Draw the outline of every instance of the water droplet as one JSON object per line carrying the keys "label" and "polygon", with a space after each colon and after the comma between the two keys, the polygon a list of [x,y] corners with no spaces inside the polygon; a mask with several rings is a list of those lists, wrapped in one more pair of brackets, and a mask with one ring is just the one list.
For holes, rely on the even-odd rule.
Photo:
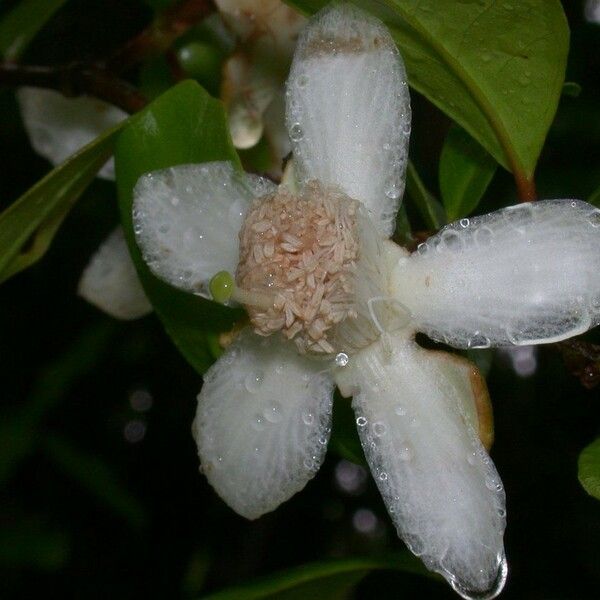
{"label": "water droplet", "polygon": [[386,472],[381,472],[379,475],[379,479],[382,481],[386,481],[388,478],[388,476]]}
{"label": "water droplet", "polygon": [[[178,197],[174,196],[172,196],[170,201],[172,206],[176,207],[179,204],[180,200]],[[190,190],[191,192],[191,189]]]}
{"label": "water droplet", "polygon": [[475,240],[479,247],[486,247],[491,245],[493,240],[494,234],[492,230],[488,226],[484,226],[477,229],[475,233]]}
{"label": "water droplet", "polygon": [[389,143],[384,143],[383,145],[383,149],[387,151],[389,151],[391,148],[391,144]]}
{"label": "water droplet", "polygon": [[367,426],[367,420],[365,417],[361,416],[356,419],[356,422],[357,426],[362,427],[364,427],[366,424]]}
{"label": "water droplet", "polygon": [[417,247],[417,249],[418,253],[423,255],[424,254],[427,252],[428,248],[428,247],[427,243],[420,243]]}
{"label": "water droplet", "polygon": [[312,412],[306,411],[308,412],[303,413],[302,418],[304,424],[308,426],[312,425],[314,422],[314,416]]}
{"label": "water droplet", "polygon": [[395,199],[399,198],[400,194],[400,188],[397,182],[393,180],[388,186],[385,192],[386,197],[390,199]]}
{"label": "water droplet", "polygon": [[410,422],[410,426],[413,428],[415,428],[419,427],[420,423],[418,419],[416,418],[412,418]]}
{"label": "water droplet", "polygon": [[508,571],[507,560],[502,552],[497,558],[498,566],[496,576],[493,581],[488,590],[482,591],[478,591],[472,590],[461,584],[455,576],[450,574],[448,579],[451,586],[460,596],[466,600],[491,600],[499,595],[503,588],[506,582]]}
{"label": "water droplet", "polygon": [[475,465],[477,461],[476,460],[477,456],[476,452],[472,452],[471,454],[470,452],[467,458],[468,463],[473,466]]}
{"label": "water droplet", "polygon": [[282,420],[282,408],[280,403],[274,402],[272,406],[265,411],[265,416],[268,421],[272,423],[276,423]]}
{"label": "water droplet", "polygon": [[443,232],[441,237],[442,241],[447,249],[453,252],[457,252],[461,250],[463,246],[463,241],[460,235],[456,231],[452,230],[448,230]]}
{"label": "water droplet", "polygon": [[261,371],[257,371],[247,375],[244,381],[244,385],[249,393],[256,393],[260,388],[263,382],[264,375]]}
{"label": "water droplet", "polygon": [[315,462],[312,457],[311,459],[310,457],[304,460],[304,466],[309,470],[313,470],[315,467]]}
{"label": "water droplet", "polygon": [[340,367],[344,367],[348,364],[349,358],[347,354],[343,352],[341,352],[337,354],[335,358],[335,362],[336,366]]}
{"label": "water droplet", "polygon": [[411,131],[411,126],[410,122],[406,122],[402,127],[402,133],[405,135],[409,135]]}
{"label": "water droplet", "polygon": [[326,436],[322,436],[318,439],[318,443],[321,445],[326,445],[328,440]]}
{"label": "water droplet", "polygon": [[289,134],[292,141],[299,141],[303,138],[304,134],[303,130],[300,124],[298,123],[294,123],[291,127],[289,131]]}
{"label": "water droplet", "polygon": [[404,407],[400,405],[397,405],[395,409],[395,414],[399,416],[404,416],[406,415],[406,411]]}
{"label": "water droplet", "polygon": [[258,414],[254,416],[252,423],[253,428],[257,431],[263,431],[266,425],[264,416],[260,414]]}
{"label": "water droplet", "polygon": [[304,74],[301,74],[297,79],[297,83],[298,87],[303,88],[308,84],[309,80],[308,76]]}
{"label": "water droplet", "polygon": [[478,331],[476,331],[473,335],[468,341],[467,344],[469,348],[482,349],[490,347],[491,343],[489,338]]}
{"label": "water droplet", "polygon": [[464,218],[459,221],[461,227],[464,228],[468,227],[470,223],[470,221],[468,218]]}
{"label": "water droplet", "polygon": [[588,219],[588,220],[592,226],[596,228],[600,226],[600,210],[594,210],[589,214]]}
{"label": "water droplet", "polygon": [[400,449],[398,453],[398,457],[403,461],[407,462],[412,460],[414,454],[412,448],[407,445]]}
{"label": "water droplet", "polygon": [[375,422],[373,426],[373,432],[375,436],[380,437],[384,436],[387,432],[387,428],[385,424],[382,422]]}

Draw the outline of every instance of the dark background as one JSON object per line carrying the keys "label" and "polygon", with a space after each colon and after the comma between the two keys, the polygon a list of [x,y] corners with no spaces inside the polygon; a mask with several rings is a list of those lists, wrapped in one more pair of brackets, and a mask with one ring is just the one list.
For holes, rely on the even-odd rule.
{"label": "dark background", "polygon": [[[273,513],[252,524],[239,517],[219,500],[198,471],[198,461],[190,431],[200,379],[178,354],[153,316],[131,323],[119,323],[98,312],[75,295],[76,283],[91,253],[118,220],[114,185],[96,180],[68,218],[44,260],[2,286],[0,294],[0,597],[32,597],[139,598],[150,595],[187,599],[283,568],[329,557],[357,556],[401,549],[370,476],[351,494],[342,491],[336,481],[340,458],[331,451],[322,469],[306,489]],[[537,354],[537,370],[532,377],[519,377],[501,355],[494,353],[488,380],[496,416],[496,442],[491,454],[506,486],[508,519],[505,545],[511,571],[503,599],[574,599],[596,597],[600,591],[600,503],[585,494],[577,479],[577,454],[599,434],[600,401],[598,390],[586,391],[566,368],[558,350],[542,346]],[[600,113],[598,109],[600,62],[600,25],[585,21],[583,2],[564,1],[572,33],[567,79],[583,86],[579,98],[563,97],[537,171],[540,197],[587,197],[600,183]],[[129,0],[69,1],[29,48],[27,62],[46,63],[103,56],[142,28],[151,16],[146,3]],[[11,92],[0,89],[0,209],[4,209],[48,170],[48,164],[31,151]],[[436,175],[439,153],[449,122],[423,99],[413,92],[414,119],[411,155],[433,191],[437,191]],[[356,598],[454,598],[449,587],[417,576],[380,572],[369,575],[356,589]],[[511,176],[498,172],[479,211],[484,212],[516,201]],[[372,524],[366,534],[356,530],[357,510],[366,509]],[[421,226],[408,203],[409,213],[417,230]],[[597,330],[585,338],[599,342]]]}

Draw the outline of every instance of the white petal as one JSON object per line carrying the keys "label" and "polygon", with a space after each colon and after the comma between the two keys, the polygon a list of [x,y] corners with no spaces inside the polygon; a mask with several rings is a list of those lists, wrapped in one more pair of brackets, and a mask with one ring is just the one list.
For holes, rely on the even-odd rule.
{"label": "white petal", "polygon": [[152,311],[152,307],[145,294],[138,277],[127,247],[122,228],[118,226],[101,245],[91,259],[83,273],[78,286],[78,293],[89,302],[115,318],[127,320],[139,318]]}
{"label": "white petal", "polygon": [[410,102],[404,66],[389,32],[382,23],[349,4],[335,4],[321,12],[310,22],[300,38],[288,82],[287,125],[301,177],[304,181],[316,179],[324,183],[339,185],[348,195],[365,203],[383,234],[389,235],[394,231],[396,213],[403,192],[410,126]]}
{"label": "white petal", "polygon": [[[128,117],[124,111],[103,101],[88,97],[66,98],[56,91],[25,87],[18,90],[17,97],[25,127],[35,151],[56,166],[111,127]],[[100,178],[115,180],[114,163],[112,159],[97,173]]]}
{"label": "white petal", "polygon": [[465,408],[474,401],[468,370],[463,364],[442,353],[427,351],[405,338],[385,338],[351,358],[349,365],[355,386],[354,406],[363,449],[386,505],[401,537],[429,568],[440,573],[462,594],[498,594],[505,579],[505,564],[502,538],[505,526],[504,493],[498,474],[476,435],[472,411]]}
{"label": "white petal", "polygon": [[274,337],[260,338],[246,329],[240,337],[205,375],[193,429],[203,470],[211,484],[229,506],[246,518],[253,519],[272,510],[303,488],[314,475],[323,461],[330,432],[333,383],[329,375],[322,371],[324,364],[299,356],[291,344]]}
{"label": "white petal", "polygon": [[399,262],[393,274],[394,295],[412,312],[416,327],[432,337],[458,347],[485,347],[491,345],[525,345],[558,341],[581,333],[600,322],[600,210],[584,202],[573,200],[548,200],[509,207],[487,215],[451,224],[432,238],[408,259]]}
{"label": "white petal", "polygon": [[239,255],[238,234],[247,209],[253,198],[275,191],[275,185],[266,179],[237,172],[228,161],[194,165],[182,165],[146,174],[139,179],[134,190],[134,229],[145,260],[156,275],[173,285],[185,290],[207,295],[208,282],[218,272],[224,270],[235,273]]}

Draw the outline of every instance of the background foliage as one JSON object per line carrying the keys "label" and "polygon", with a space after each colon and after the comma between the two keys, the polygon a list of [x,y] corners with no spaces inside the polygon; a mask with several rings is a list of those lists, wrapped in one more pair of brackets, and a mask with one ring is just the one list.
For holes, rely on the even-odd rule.
{"label": "background foliage", "polygon": [[[86,156],[80,155],[42,190],[58,202],[41,210],[22,200],[0,219],[0,280],[41,258],[54,234],[56,238],[41,262],[3,284],[0,294],[0,594],[7,597],[49,596],[194,598],[230,589],[214,598],[340,598],[351,591],[358,598],[452,598],[454,593],[423,572],[395,536],[373,482],[339,457],[361,462],[348,407],[337,403],[332,447],[323,469],[303,493],[257,522],[247,523],[226,507],[197,473],[197,457],[189,431],[200,381],[197,372],[183,360],[154,315],[134,323],[116,323],[76,297],[74,288],[90,255],[119,218],[115,184],[96,180],[84,191],[96,164],[117,138],[110,135]],[[450,18],[422,2],[390,0],[368,4],[389,22],[406,55],[413,92],[413,130],[405,215],[414,233],[434,229],[450,219],[516,202],[515,180],[491,158],[511,167],[506,150],[510,147],[526,181],[531,176],[552,114],[535,99],[559,97],[560,56],[566,45],[559,2],[498,2],[498,11],[477,19],[482,44],[509,19],[521,20],[523,40],[537,27],[546,27],[547,62],[527,66],[522,54],[495,78],[484,78],[476,60],[485,61],[485,46],[472,46],[467,62],[452,61],[462,49],[448,30],[461,29],[478,2],[444,1],[459,10]],[[535,373],[525,378],[515,373],[506,355],[487,353],[488,381],[496,415],[496,442],[492,454],[506,487],[508,518],[506,541],[511,573],[503,598],[583,598],[600,590],[600,506],[577,481],[580,450],[581,479],[589,493],[598,495],[598,392],[585,390],[568,371],[557,349],[543,346],[535,356]],[[591,197],[600,185],[600,125],[597,100],[600,84],[599,26],[583,18],[594,2],[563,2],[571,33],[566,80],[578,84],[565,86],[539,162],[535,180],[541,197]],[[30,63],[60,63],[101,58],[138,32],[167,1],[77,0],[47,2],[10,0],[0,6],[0,51],[9,58],[21,55]],[[194,83],[183,83],[150,107],[174,144],[145,138],[136,116],[117,145],[121,203],[127,208],[127,193],[139,172],[184,160],[237,159],[226,135],[221,108]],[[30,149],[11,90],[0,89],[0,210],[4,210],[49,171],[48,164]],[[206,322],[206,306],[189,306],[152,280],[154,300],[166,309],[160,316],[199,371],[211,358],[204,334],[181,342],[190,322]],[[217,51],[199,57],[194,74],[211,93],[219,92]],[[165,89],[160,60],[143,65],[138,77],[151,97]],[[205,120],[205,109],[213,112],[202,144],[186,137],[192,129],[176,117]],[[512,140],[503,146],[481,121],[494,113],[503,118]],[[531,98],[531,112],[517,111],[502,87],[528,89],[520,98]],[[504,85],[507,70],[512,78],[529,77],[527,84]],[[27,225],[16,239],[10,222]],[[309,11],[323,2],[293,2]],[[349,492],[343,475],[353,474],[354,488]],[[585,338],[598,344],[597,330]],[[250,167],[257,157],[241,155]],[[22,27],[18,45],[12,33]],[[215,322],[232,318],[224,311]],[[248,584],[257,575],[268,579]]]}

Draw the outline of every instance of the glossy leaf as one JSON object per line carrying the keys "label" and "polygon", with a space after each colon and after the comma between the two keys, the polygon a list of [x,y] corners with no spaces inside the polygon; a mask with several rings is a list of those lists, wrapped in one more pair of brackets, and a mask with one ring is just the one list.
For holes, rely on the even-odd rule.
{"label": "glossy leaf", "polygon": [[14,61],[19,58],[30,42],[44,25],[67,0],[21,0],[12,11],[5,16],[0,23],[0,54],[6,61]]}
{"label": "glossy leaf", "polygon": [[[569,41],[569,30],[562,6],[558,0],[523,0],[502,2],[494,0],[382,0],[378,2],[367,0],[353,0],[355,4],[381,18],[388,26],[404,57],[410,85],[425,96],[476,139],[499,163],[526,179],[531,179],[548,130],[554,117],[563,85]],[[307,13],[312,13],[327,4],[327,0],[294,0],[289,2]]]}
{"label": "glossy leaf", "polygon": [[75,203],[91,182],[100,168],[110,158],[117,135],[123,124],[119,124],[99,137],[49,173],[4,211],[0,216],[0,282],[4,281],[15,274],[30,266],[44,255],[60,225]]}
{"label": "glossy leaf", "polygon": [[371,571],[386,569],[438,578],[427,571],[420,561],[410,553],[406,552],[401,554],[381,557],[344,559],[308,564],[286,570],[273,575],[204,597],[207,600],[254,600],[270,598],[281,600],[302,600],[308,598],[317,598],[321,600],[335,600],[347,597],[347,593],[364,577]]}
{"label": "glossy leaf", "polygon": [[439,182],[442,199],[449,221],[453,221],[469,214],[477,207],[496,170],[497,165],[493,158],[475,140],[459,127],[453,126],[449,131],[442,150],[439,167]]}
{"label": "glossy leaf", "polygon": [[600,438],[598,438],[585,448],[579,456],[578,465],[578,477],[581,484],[588,494],[600,500]]}
{"label": "glossy leaf", "polygon": [[589,203],[595,206],[600,207],[600,187],[599,187],[589,196],[588,201]]}
{"label": "glossy leaf", "polygon": [[434,231],[439,229],[447,223],[447,220],[444,209],[440,203],[431,193],[426,187],[415,167],[413,162],[409,160],[406,173],[406,190],[407,194],[420,213],[426,227]]}
{"label": "glossy leaf", "polygon": [[119,481],[116,475],[108,465],[98,457],[89,455],[65,439],[57,435],[48,435],[43,442],[43,447],[50,458],[62,471],[96,498],[100,500],[136,528],[142,527],[146,520],[145,509],[136,498],[131,495],[125,484]]}
{"label": "glossy leaf", "polygon": [[45,417],[67,393],[77,380],[95,368],[112,341],[116,326],[114,322],[104,320],[101,324],[86,329],[62,355],[55,359],[44,368],[34,382],[27,401],[10,415],[4,415],[0,423],[0,483],[5,483],[13,474],[25,458],[31,454],[39,441],[39,431]]}
{"label": "glossy leaf", "polygon": [[211,334],[230,329],[242,313],[176,289],[152,275],[145,263],[135,242],[132,224],[132,191],[139,177],[147,172],[180,164],[199,163],[220,160],[229,160],[239,167],[239,160],[231,142],[223,108],[220,102],[212,98],[195,82],[187,81],[179,84],[158,98],[145,109],[132,118],[117,142],[115,154],[117,181],[122,222],[130,250],[144,289],[157,314],[180,351],[198,372],[203,373],[214,360],[211,350]]}

